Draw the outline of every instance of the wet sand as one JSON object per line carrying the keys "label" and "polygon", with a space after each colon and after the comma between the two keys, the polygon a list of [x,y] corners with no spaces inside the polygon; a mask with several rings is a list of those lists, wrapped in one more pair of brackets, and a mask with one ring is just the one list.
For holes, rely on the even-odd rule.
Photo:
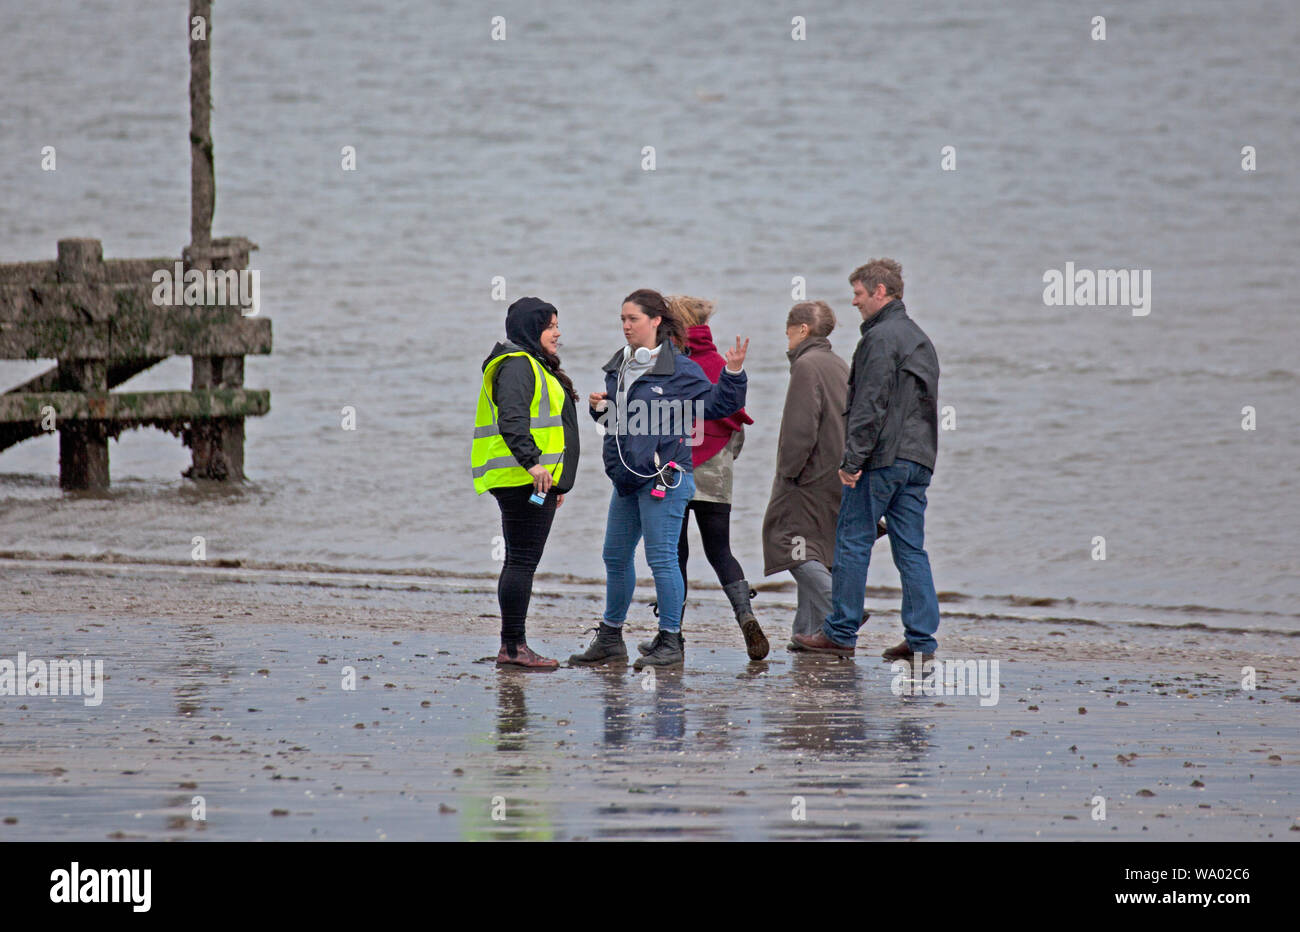
{"label": "wet sand", "polygon": [[[1000,689],[994,706],[973,695],[895,695],[895,672],[876,655],[899,638],[897,614],[876,610],[853,661],[786,652],[793,593],[765,592],[754,604],[774,647],[767,663],[749,663],[720,593],[700,587],[686,613],[687,668],[649,678],[626,669],[524,673],[495,669],[495,594],[490,580],[2,559],[4,640],[0,658],[101,658],[107,678],[102,705],[88,708],[78,696],[0,696],[0,840],[147,839],[189,840],[707,839],[1300,840],[1300,639],[1263,632],[1187,630],[954,615],[941,628],[941,659],[998,660]],[[592,588],[539,580],[530,621],[529,643],[562,658],[581,647],[603,604]],[[643,586],[628,627],[629,650],[653,629]],[[1242,667],[1256,670],[1257,690],[1242,689]],[[191,818],[196,797],[202,797],[207,821]],[[355,669],[355,689],[343,689],[344,667]]]}

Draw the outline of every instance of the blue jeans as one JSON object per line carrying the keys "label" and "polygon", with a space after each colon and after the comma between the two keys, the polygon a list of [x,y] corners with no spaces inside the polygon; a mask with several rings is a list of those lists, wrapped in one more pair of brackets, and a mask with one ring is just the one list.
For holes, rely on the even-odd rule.
{"label": "blue jeans", "polygon": [[902,621],[907,643],[914,652],[933,653],[938,645],[934,637],[940,622],[938,603],[928,557],[924,549],[924,513],[931,470],[915,462],[899,459],[889,467],[864,471],[855,488],[843,487],[837,526],[832,578],[832,608],[823,625],[823,634],[841,646],[856,646],[857,632],[862,623],[868,570],[879,517],[885,516],[893,558],[902,582]]}
{"label": "blue jeans", "polygon": [[660,630],[680,632],[685,587],[678,559],[678,545],[684,514],[695,489],[693,473],[682,473],[678,487],[668,490],[664,499],[653,498],[650,493],[654,483],[648,483],[634,494],[622,497],[614,490],[609,506],[603,554],[607,576],[607,590],[604,623],[616,627],[622,627],[635,590],[635,548],[641,537],[645,538],[645,555],[655,580]]}

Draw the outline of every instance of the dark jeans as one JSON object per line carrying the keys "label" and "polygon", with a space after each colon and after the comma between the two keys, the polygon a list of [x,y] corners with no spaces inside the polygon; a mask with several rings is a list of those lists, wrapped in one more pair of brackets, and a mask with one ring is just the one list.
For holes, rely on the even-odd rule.
{"label": "dark jeans", "polygon": [[707,559],[714,570],[721,585],[726,586],[745,577],[743,570],[731,551],[729,540],[729,528],[731,504],[694,500],[689,503],[687,515],[683,517],[682,526],[678,546],[678,559],[684,584],[683,594],[684,598],[688,587],[686,570],[689,555],[688,532],[689,512],[694,512]]}
{"label": "dark jeans", "polygon": [[503,535],[505,540],[505,558],[498,582],[498,599],[502,621],[501,642],[508,647],[525,642],[525,623],[531,596],[534,574],[543,552],[555,515],[557,494],[553,488],[547,494],[543,505],[529,503],[533,485],[490,489],[501,510]]}
{"label": "dark jeans", "polygon": [[938,644],[934,636],[940,625],[939,607],[928,556],[924,548],[924,514],[927,503],[926,490],[931,480],[931,470],[920,464],[899,458],[889,467],[864,471],[854,488],[842,487],[832,574],[832,610],[823,623],[823,633],[836,644],[854,647],[862,621],[869,564],[879,518],[885,516],[892,555],[900,576],[902,588],[901,616],[907,645],[916,653],[934,653]]}

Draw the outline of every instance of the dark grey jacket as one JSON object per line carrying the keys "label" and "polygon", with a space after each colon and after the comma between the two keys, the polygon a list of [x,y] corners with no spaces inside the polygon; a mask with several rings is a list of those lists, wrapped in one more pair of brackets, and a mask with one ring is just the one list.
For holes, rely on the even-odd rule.
{"label": "dark grey jacket", "polygon": [[897,459],[911,460],[933,470],[937,453],[937,401],[939,366],[936,352],[928,337],[907,314],[904,303],[896,298],[861,325],[862,336],[853,355],[845,413],[846,423],[845,451],[841,466],[848,473],[888,467]]}

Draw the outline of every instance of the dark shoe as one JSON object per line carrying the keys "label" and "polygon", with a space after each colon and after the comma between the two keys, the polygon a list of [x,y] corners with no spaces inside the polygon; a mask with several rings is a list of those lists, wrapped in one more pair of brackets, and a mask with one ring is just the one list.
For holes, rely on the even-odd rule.
{"label": "dark shoe", "polygon": [[540,656],[524,643],[520,643],[516,648],[515,656],[511,657],[506,646],[502,645],[496,659],[496,665],[501,666],[521,667],[526,669],[550,671],[558,668],[560,662],[554,659]]}
{"label": "dark shoe", "polygon": [[[806,648],[792,639],[786,646],[788,651],[792,651],[796,652],[806,650]],[[859,630],[866,624],[870,617],[869,611],[864,611],[861,622],[859,625]]]}
{"label": "dark shoe", "polygon": [[[902,660],[912,663],[915,653],[905,640],[894,647],[889,648],[882,652],[882,658],[889,661]],[[934,653],[921,654],[921,659],[923,664],[932,661],[935,657]]]}
{"label": "dark shoe", "polygon": [[839,645],[827,638],[823,632],[818,631],[810,635],[797,634],[793,637],[794,642],[800,645],[803,649],[814,652],[835,654],[842,656],[853,656],[855,652],[855,647]]}
{"label": "dark shoe", "polygon": [[607,663],[621,663],[626,664],[628,657],[622,634],[621,628],[611,626],[602,622],[599,626],[595,637],[583,653],[572,655],[569,659],[570,665],[597,665]]}
{"label": "dark shoe", "polygon": [[[656,638],[644,641],[638,643],[637,647],[640,654],[644,655],[649,653],[653,650],[657,640],[657,636]],[[684,646],[684,635],[680,635]]]}
{"label": "dark shoe", "polygon": [[740,627],[745,640],[748,655],[751,660],[763,660],[769,652],[769,644],[752,610],[750,599],[758,594],[751,589],[747,580],[742,579],[722,587],[730,602],[737,622]]}
{"label": "dark shoe", "polygon": [[[655,643],[654,639],[639,642],[637,646],[639,653],[643,655],[649,653]],[[658,601],[650,603],[653,614],[657,620],[659,615],[658,606]],[[684,619],[685,604],[683,604],[683,611],[682,616]]]}
{"label": "dark shoe", "polygon": [[651,649],[643,656],[637,659],[634,664],[634,669],[639,670],[646,666],[668,667],[673,666],[681,666],[684,662],[684,640],[680,632],[672,632],[660,630],[656,637],[651,643]]}

